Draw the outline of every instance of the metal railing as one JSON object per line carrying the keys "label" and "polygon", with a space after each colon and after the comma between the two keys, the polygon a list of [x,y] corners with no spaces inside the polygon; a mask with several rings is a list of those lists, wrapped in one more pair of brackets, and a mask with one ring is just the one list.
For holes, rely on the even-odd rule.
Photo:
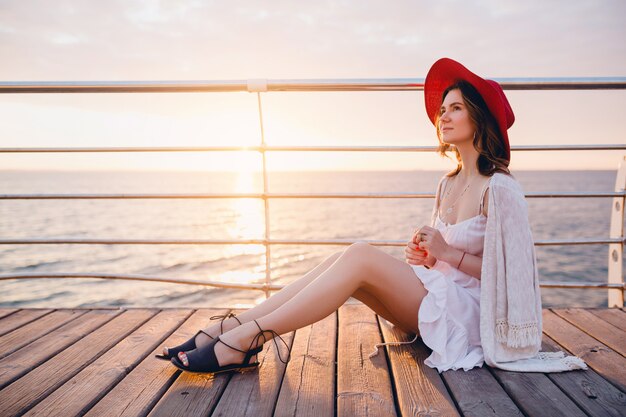
{"label": "metal railing", "polygon": [[[435,152],[434,146],[268,146],[265,141],[261,93],[273,91],[404,91],[423,90],[423,79],[352,79],[330,80],[270,80],[259,79],[230,81],[78,82],[0,82],[0,93],[70,93],[229,92],[246,91],[256,93],[262,144],[255,146],[181,147],[118,147],[112,148],[90,147],[58,148],[0,148],[0,153],[82,153],[131,152],[200,152],[253,151],[260,152],[262,157],[263,193],[201,194],[0,194],[0,200],[97,199],[215,199],[254,198],[264,200],[265,222],[265,239],[259,239],[54,239],[0,239],[1,245],[50,244],[140,244],[204,244],[213,245],[252,244],[265,246],[266,271],[264,284],[236,284],[225,282],[167,278],[147,275],[58,273],[2,274],[0,280],[44,278],[86,278],[131,280],[199,285],[226,288],[263,290],[268,298],[270,290],[278,290],[284,286],[271,284],[271,245],[349,245],[357,241],[346,239],[308,240],[272,239],[270,235],[269,212],[269,200],[308,198],[318,199],[389,198],[435,198],[434,193],[270,193],[268,188],[266,152]],[[541,282],[543,288],[567,288],[608,289],[610,307],[623,305],[624,284],[622,270],[622,255],[625,241],[623,233],[624,204],[626,200],[626,164],[623,160],[618,170],[615,192],[551,192],[527,193],[526,198],[613,198],[610,236],[606,239],[590,239],[535,241],[536,246],[609,244],[608,283],[578,282]],[[495,79],[507,90],[571,90],[626,89],[626,77],[597,78],[505,78]],[[592,145],[550,145],[512,146],[512,152],[535,151],[564,151],[626,150],[626,144],[596,144]],[[379,246],[404,246],[407,242],[392,240],[357,240]]]}

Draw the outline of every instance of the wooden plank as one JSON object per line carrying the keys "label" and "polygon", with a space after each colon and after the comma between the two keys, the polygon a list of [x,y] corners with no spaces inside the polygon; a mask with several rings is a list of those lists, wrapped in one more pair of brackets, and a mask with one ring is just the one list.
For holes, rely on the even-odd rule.
{"label": "wooden plank", "polygon": [[129,310],[121,314],[106,324],[74,344],[46,362],[0,391],[0,413],[3,417],[16,416],[24,413],[73,376],[111,347],[154,315],[157,311],[151,310]]}
{"label": "wooden plank", "polygon": [[23,416],[34,416],[81,415],[90,408],[143,359],[157,347],[163,339],[178,327],[188,316],[191,311],[173,310],[167,310],[159,313],[121,341],[31,409]]}
{"label": "wooden plank", "polygon": [[3,336],[0,340],[0,358],[4,357],[48,333],[60,327],[66,323],[86,313],[86,310],[62,310],[55,311],[42,317],[37,320],[22,326]]}
{"label": "wooden plank", "polygon": [[[278,396],[286,365],[279,360],[278,352],[275,347],[278,343],[281,357],[286,361],[289,353],[286,346],[278,339],[276,345],[272,339],[264,344],[263,350],[258,356],[260,364],[258,368],[249,372],[233,374],[211,416],[236,416],[240,417],[251,416],[272,416]],[[293,341],[293,331],[288,334],[281,335],[290,349]]]}
{"label": "wooden plank", "polygon": [[[167,364],[171,368],[176,369],[178,377],[167,390],[160,400],[152,410],[149,416],[185,417],[202,416],[207,416],[214,408],[219,398],[230,378],[231,374],[226,373],[214,375],[200,374],[196,374],[178,371],[173,365]],[[209,317],[214,313],[203,316],[207,319],[202,327],[206,326]],[[195,334],[196,328],[190,334]]]}
{"label": "wooden plank", "polygon": [[0,319],[5,317],[18,311],[18,309],[2,308],[0,308]]}
{"label": "wooden plank", "polygon": [[163,346],[175,346],[181,344],[195,334],[197,330],[206,326],[211,316],[218,314],[224,314],[228,310],[201,309],[193,314],[169,337],[163,342],[91,409],[84,417],[119,417],[144,416],[149,413],[178,376],[180,372],[168,362],[154,358],[154,354],[161,353]]}
{"label": "wooden plank", "polygon": [[116,310],[96,310],[87,313],[73,321],[66,324],[60,328],[44,336],[27,346],[0,360],[0,388],[7,385],[58,353],[104,323],[112,319],[122,311]]}
{"label": "wooden plank", "polygon": [[[425,365],[424,361],[429,355],[428,349],[420,338],[410,345],[386,346],[386,352],[390,361],[401,415],[435,415],[458,416],[459,414],[438,371]],[[412,340],[413,335],[408,335],[393,326],[383,319],[379,319],[385,342],[391,342]],[[385,357],[381,349],[373,359],[379,361]],[[371,352],[371,347],[367,354]]]}
{"label": "wooden plank", "polygon": [[[584,411],[589,415],[594,416],[609,416],[620,417],[626,415],[626,395],[612,385],[591,369],[588,370],[545,374]],[[543,335],[542,351],[551,351],[564,350],[548,336]]]}
{"label": "wooden plank", "polygon": [[335,377],[336,367],[335,363],[337,328],[337,314],[333,313],[325,319],[297,331],[295,335],[291,353],[291,357],[285,372],[274,414],[277,417],[334,417],[335,399]]}
{"label": "wooden plank", "polygon": [[475,368],[469,371],[460,370],[454,371],[450,370],[443,373],[443,377],[459,408],[465,417],[500,416],[523,416],[523,414],[508,395],[489,370],[487,366],[480,368]]}
{"label": "wooden plank", "polygon": [[579,308],[569,308],[567,309],[552,309],[556,314],[573,324],[588,334],[622,355],[626,357],[626,332],[609,323],[592,313]]}
{"label": "wooden plank", "polygon": [[0,336],[1,336],[10,332],[47,314],[51,312],[51,309],[30,309],[26,310],[21,310],[10,315],[0,320]]}
{"label": "wooden plank", "polygon": [[575,355],[580,357],[592,368],[602,376],[613,384],[623,392],[626,392],[626,359],[618,353],[598,341],[585,333],[550,310],[543,310],[543,330],[545,334],[549,336],[556,342]]}
{"label": "wooden plank", "polygon": [[376,316],[369,308],[363,305],[344,305],[339,310],[339,322],[337,372],[337,416],[397,416],[388,366],[385,356],[380,354],[372,359],[367,358],[375,343],[379,343],[381,339]]}
{"label": "wooden plank", "polygon": [[493,368],[489,368],[494,375],[517,405],[526,415],[533,416],[546,416],[583,417],[587,415],[543,373],[511,372]]}
{"label": "wooden plank", "polygon": [[619,328],[624,331],[626,331],[626,314],[623,310],[616,308],[605,308],[603,309],[589,309],[590,312],[596,315],[611,324]]}

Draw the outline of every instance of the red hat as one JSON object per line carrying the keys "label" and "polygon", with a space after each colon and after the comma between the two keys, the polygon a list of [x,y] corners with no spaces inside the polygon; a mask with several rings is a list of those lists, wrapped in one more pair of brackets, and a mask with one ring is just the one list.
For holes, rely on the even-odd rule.
{"label": "red hat", "polygon": [[482,97],[490,111],[496,120],[505,145],[507,159],[510,160],[510,147],[507,130],[514,123],[515,117],[512,109],[500,85],[496,81],[483,79],[470,71],[458,62],[448,58],[441,58],[432,65],[426,77],[424,87],[425,104],[427,113],[431,121],[435,124],[437,114],[440,110],[444,90],[455,82],[463,80],[472,85]]}

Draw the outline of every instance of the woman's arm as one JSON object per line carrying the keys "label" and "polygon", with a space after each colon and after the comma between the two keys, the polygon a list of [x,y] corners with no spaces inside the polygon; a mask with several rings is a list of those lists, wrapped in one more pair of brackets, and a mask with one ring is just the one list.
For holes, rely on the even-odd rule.
{"label": "woman's arm", "polygon": [[469,254],[469,253],[450,247],[444,256],[439,258],[454,267],[467,274],[480,280],[481,279],[482,257]]}

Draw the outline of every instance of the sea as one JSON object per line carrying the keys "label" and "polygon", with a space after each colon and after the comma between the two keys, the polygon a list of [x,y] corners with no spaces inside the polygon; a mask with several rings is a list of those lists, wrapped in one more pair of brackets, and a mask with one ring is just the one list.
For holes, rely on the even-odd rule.
{"label": "sea", "polygon": [[[265,234],[264,201],[255,199],[0,200],[0,239],[263,239]],[[148,244],[133,245],[83,244],[0,244],[0,275],[32,273],[62,273],[138,274],[161,277],[245,283],[262,283],[265,279],[266,256],[264,245]],[[220,307],[249,308],[263,301],[267,294],[257,290],[239,290],[166,283],[76,278],[0,280],[0,307]],[[429,223],[434,199],[298,199],[269,199],[269,230],[271,239],[292,239],[409,240],[413,230]],[[0,194],[131,194],[262,193],[263,175],[253,172],[230,173],[206,172],[0,171]],[[368,171],[364,172],[276,172],[268,174],[269,191],[273,193],[302,193],[433,192],[444,171]],[[535,240],[602,239],[609,237],[611,198],[528,198],[531,229]],[[596,245],[540,246],[536,248],[541,281],[574,282],[607,282],[608,244]],[[526,192],[586,191],[603,192],[614,190],[616,175],[614,171],[521,171],[513,173]],[[285,285],[297,279],[333,253],[342,250],[346,246],[310,245],[271,245],[271,283]],[[601,307],[607,305],[607,289],[542,289],[543,307]],[[399,247],[380,247],[387,253],[404,261],[404,249]]]}

